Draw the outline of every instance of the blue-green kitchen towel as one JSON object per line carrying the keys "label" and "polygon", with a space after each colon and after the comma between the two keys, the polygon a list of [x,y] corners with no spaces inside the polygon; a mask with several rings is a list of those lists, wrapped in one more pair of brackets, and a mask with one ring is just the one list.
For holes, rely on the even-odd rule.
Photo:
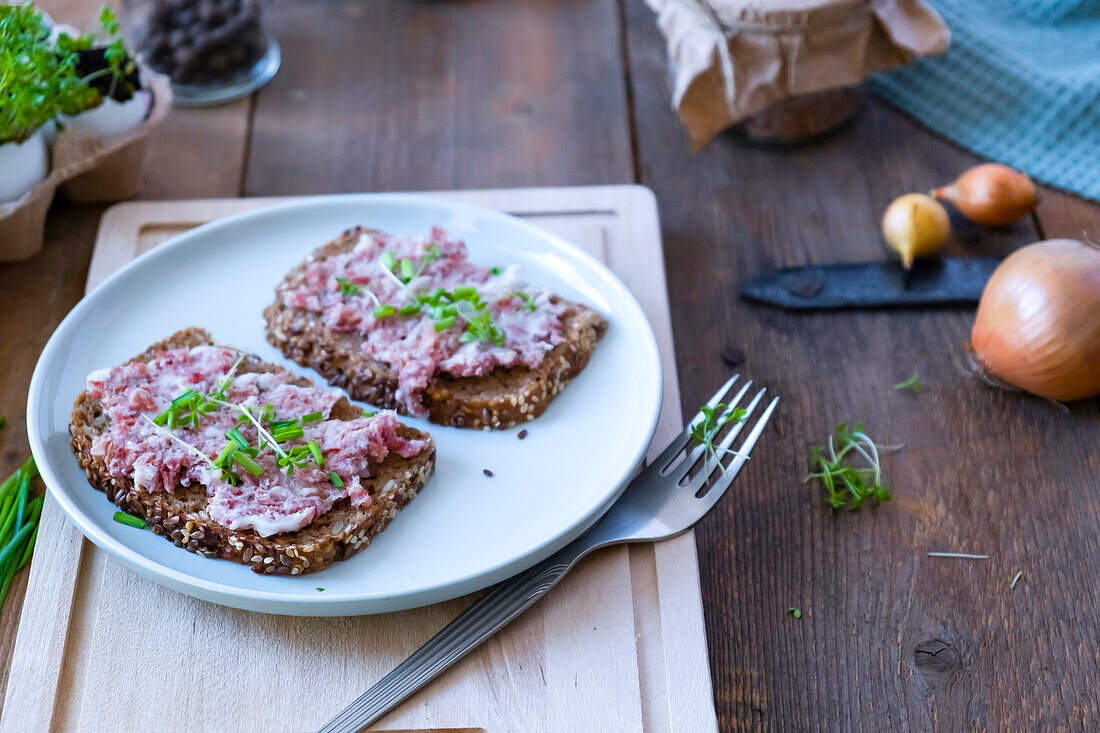
{"label": "blue-green kitchen towel", "polygon": [[951,28],[952,38],[949,50],[943,55],[919,59],[910,66],[874,77],[871,88],[936,132],[979,154],[1019,169],[1040,181],[1100,201],[1100,0],[929,0]]}

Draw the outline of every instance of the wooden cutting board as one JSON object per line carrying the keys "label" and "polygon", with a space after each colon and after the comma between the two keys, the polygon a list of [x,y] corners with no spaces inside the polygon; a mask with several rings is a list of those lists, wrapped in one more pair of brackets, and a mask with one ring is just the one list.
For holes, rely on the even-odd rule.
{"label": "wooden cutting board", "polygon": [[[293,618],[238,611],[187,597],[138,576],[85,540],[48,498],[34,557],[0,725],[2,731],[211,730],[242,731],[303,731],[315,729],[414,650],[471,602],[473,596],[405,612],[350,618]],[[373,730],[420,730],[547,731],[716,731],[694,539],[691,533],[665,543],[606,549],[584,561],[540,603],[382,721]],[[664,368],[664,402],[651,456],[682,426],[656,202],[652,192],[638,185],[450,192],[423,194],[499,209],[527,219],[580,246],[607,263],[636,295],[656,332]],[[102,219],[88,277],[88,291],[128,261],[177,233],[220,217],[293,199],[229,199],[125,203],[109,209]],[[303,242],[303,254],[319,243]]]}

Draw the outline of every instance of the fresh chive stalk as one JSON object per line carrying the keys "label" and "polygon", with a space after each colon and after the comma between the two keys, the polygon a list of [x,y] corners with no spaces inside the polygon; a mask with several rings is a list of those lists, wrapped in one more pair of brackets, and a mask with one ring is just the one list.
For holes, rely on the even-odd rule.
{"label": "fresh chive stalk", "polygon": [[333,470],[329,475],[331,483],[338,488],[344,488],[344,483],[338,474]]}
{"label": "fresh chive stalk", "polygon": [[320,410],[303,416],[301,419],[302,423],[309,423],[322,420],[323,414]]}
{"label": "fresh chive stalk", "polygon": [[245,453],[239,451],[234,453],[232,457],[234,462],[238,463],[250,473],[258,477],[263,474],[263,468]]}
{"label": "fresh chive stalk", "polygon": [[320,467],[325,467],[325,461],[317,443],[316,440],[311,440],[307,445],[309,451],[312,455],[316,463]]}
{"label": "fresh chive stalk", "polygon": [[143,519],[124,512],[119,511],[114,513],[113,518],[115,522],[139,529],[144,529],[146,525]]}

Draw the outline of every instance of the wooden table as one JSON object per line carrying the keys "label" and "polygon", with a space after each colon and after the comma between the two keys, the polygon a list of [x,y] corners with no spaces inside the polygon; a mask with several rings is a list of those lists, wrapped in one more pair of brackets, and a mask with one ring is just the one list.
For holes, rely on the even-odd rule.
{"label": "wooden table", "polygon": [[[1041,401],[987,390],[961,368],[973,313],[966,309],[793,315],[744,303],[736,296],[738,280],[780,266],[881,257],[878,216],[892,197],[948,181],[975,160],[873,98],[851,131],[815,146],[787,153],[746,149],[720,138],[693,157],[669,105],[664,49],[650,13],[639,0],[477,0],[434,3],[333,1],[274,3],[271,22],[284,50],[284,66],[272,84],[254,97],[207,111],[177,111],[157,134],[146,169],[147,199],[637,182],[655,189],[660,203],[685,416],[736,366],[784,396],[774,428],[727,498],[697,531],[715,698],[722,729],[947,730],[1095,729],[1100,721],[1100,591],[1094,577],[1100,569],[1100,417],[1095,401],[1060,410]],[[101,207],[57,203],[51,213],[45,252],[27,263],[0,265],[3,317],[0,321],[0,412],[9,418],[0,435],[0,471],[9,472],[28,454],[22,410],[37,353],[82,291]],[[802,485],[809,448],[841,420],[863,420],[874,437],[907,446],[885,461],[894,501],[856,514],[833,514],[815,489]],[[1100,207],[1047,191],[1036,217],[995,233],[962,224],[950,253],[1001,253],[1038,238],[1100,233]],[[41,3],[56,18],[90,27],[100,0],[49,0]],[[22,574],[3,609],[0,658],[8,659],[24,591]],[[985,562],[928,558],[930,549],[987,553]],[[918,398],[891,388],[916,369],[926,389]]]}

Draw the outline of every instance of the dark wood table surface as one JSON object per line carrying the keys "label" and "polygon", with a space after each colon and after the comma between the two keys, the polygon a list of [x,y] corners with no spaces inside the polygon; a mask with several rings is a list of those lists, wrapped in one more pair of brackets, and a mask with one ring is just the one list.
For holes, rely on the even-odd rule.
{"label": "dark wood table surface", "polygon": [[[878,218],[893,196],[947,182],[976,160],[873,97],[852,129],[817,145],[784,153],[747,149],[721,137],[695,156],[671,110],[663,42],[642,0],[476,0],[430,3],[332,0],[274,3],[270,19],[284,51],[283,67],[271,85],[249,99],[205,111],[176,111],[156,134],[146,167],[144,198],[155,199],[636,182],[653,188],[659,201],[685,416],[731,371],[722,354],[743,353],[740,369],[784,396],[772,430],[727,497],[697,531],[715,703],[722,730],[1083,730],[1100,726],[1100,504],[1100,416],[1095,401],[1060,409],[1042,401],[986,389],[962,369],[973,311],[960,309],[795,315],[748,304],[736,297],[738,280],[781,266],[882,257]],[[6,474],[28,455],[23,408],[32,368],[50,333],[82,294],[97,224],[105,207],[57,202],[50,213],[44,252],[23,264],[0,264],[0,411],[9,421],[0,434],[0,469]],[[862,421],[881,442],[906,444],[884,462],[895,498],[887,505],[851,514],[830,512],[815,489],[802,484],[809,448],[843,420]],[[1038,238],[1100,233],[1100,208],[1048,190],[1035,216],[999,232],[959,224],[951,254],[1001,254]],[[53,17],[90,28],[99,0],[43,0]],[[9,659],[24,592],[25,572],[4,604],[0,658]],[[891,388],[917,369],[926,390],[917,397]],[[931,549],[985,553],[985,561],[928,558]]]}

